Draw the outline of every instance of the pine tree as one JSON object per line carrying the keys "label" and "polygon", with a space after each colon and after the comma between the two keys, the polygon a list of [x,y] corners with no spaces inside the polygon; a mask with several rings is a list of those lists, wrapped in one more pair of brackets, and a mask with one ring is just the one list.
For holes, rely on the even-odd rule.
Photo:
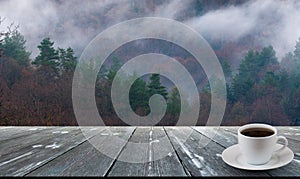
{"label": "pine tree", "polygon": [[252,102],[248,100],[251,98],[251,91],[250,91],[254,86],[256,84],[260,83],[268,72],[273,70],[271,67],[275,65],[279,65],[275,52],[272,46],[268,46],[268,47],[263,48],[261,52],[259,52],[249,51],[242,62],[241,63],[239,67],[238,73],[233,79],[232,88],[233,96],[235,100],[240,100],[241,98],[245,98],[246,102]]}
{"label": "pine tree", "polygon": [[294,54],[295,58],[299,60],[300,62],[300,37],[296,43],[295,50],[294,49]]}
{"label": "pine tree", "polygon": [[60,65],[62,69],[66,72],[74,72],[74,71],[76,67],[77,61],[77,57],[75,57],[73,49],[69,47],[68,49],[67,47],[67,50],[60,48],[58,48],[59,56]]}
{"label": "pine tree", "polygon": [[116,57],[113,57],[112,62],[112,66],[111,64],[109,71],[108,69],[108,74],[106,76],[109,81],[113,81],[114,78],[121,66],[122,66],[121,63],[120,59]]}
{"label": "pine tree", "polygon": [[173,117],[179,114],[181,109],[181,101],[179,92],[177,88],[173,88],[171,91],[171,92],[169,96],[167,105],[168,111],[169,112],[171,113],[172,117]]}
{"label": "pine tree", "polygon": [[59,62],[59,55],[58,51],[54,49],[53,44],[54,46],[54,42],[51,41],[50,38],[44,38],[38,47],[40,51],[40,53],[35,59],[32,64],[39,66],[48,66],[55,70],[57,72],[58,72]]}
{"label": "pine tree", "polygon": [[167,101],[167,97],[168,93],[166,89],[166,87],[162,86],[160,80],[160,75],[158,74],[152,74],[150,77],[150,82],[148,86],[148,90],[149,96],[151,96],[155,94],[159,94],[163,96],[165,100],[166,99]]}
{"label": "pine tree", "polygon": [[10,57],[16,60],[20,65],[24,66],[28,66],[30,61],[30,57],[31,53],[26,50],[26,45],[25,47],[26,41],[24,37],[19,31],[15,30],[14,29],[11,33],[7,33],[7,34],[3,40],[3,42],[1,45],[1,47],[5,56]]}
{"label": "pine tree", "polygon": [[133,110],[134,111],[140,115],[146,115],[149,111],[148,101],[149,97],[147,91],[147,86],[145,81],[140,78],[137,78],[131,87],[129,95],[130,103],[131,106]]}

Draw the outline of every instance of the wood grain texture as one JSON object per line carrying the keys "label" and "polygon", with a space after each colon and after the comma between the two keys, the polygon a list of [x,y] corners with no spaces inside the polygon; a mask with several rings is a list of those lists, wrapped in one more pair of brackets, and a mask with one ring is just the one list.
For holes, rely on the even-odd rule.
{"label": "wood grain texture", "polygon": [[[292,162],[285,166],[276,169],[263,171],[251,171],[236,169],[226,164],[221,157],[221,153],[228,147],[237,143],[237,130],[239,126],[202,127],[107,127],[46,127],[0,127],[0,176],[300,176],[300,127],[290,126],[276,126],[279,134],[287,137],[289,142],[288,146],[294,153],[294,158]],[[132,161],[140,161],[136,163],[132,163]],[[132,147],[136,144],[138,147]]]}
{"label": "wood grain texture", "polygon": [[30,135],[41,132],[42,129],[44,131],[53,129],[55,127],[0,127],[0,142],[2,143],[8,140],[13,140],[18,138],[21,137],[29,136]]}
{"label": "wood grain texture", "polygon": [[[87,140],[82,134],[80,129],[75,127],[68,127],[68,129],[64,128],[55,128],[60,134],[48,138],[47,135],[39,135],[38,138],[44,139],[33,145],[30,142],[28,146],[24,146],[20,149],[14,152],[1,155],[0,164],[0,175],[4,176],[8,175],[19,176],[27,175],[26,174],[44,164],[78,145]],[[94,135],[95,131],[91,131],[89,135]]]}
{"label": "wood grain texture", "polygon": [[[213,141],[209,142],[208,145],[204,146],[202,141],[210,140],[206,137],[193,129],[189,127],[167,127],[166,130],[168,134],[173,145],[178,147],[177,151],[180,158],[184,164],[191,174],[193,176],[270,176],[264,172],[257,172],[243,171],[229,166],[222,160],[221,155],[222,152],[225,148]],[[189,135],[188,139],[184,142],[185,135]]]}
{"label": "wood grain texture", "polygon": [[177,156],[164,131],[163,127],[139,127],[132,136],[129,141],[134,145],[127,145],[122,152],[119,157],[109,174],[109,176],[185,176],[187,175]]}
{"label": "wood grain texture", "polygon": [[285,127],[276,127],[278,130],[279,135],[282,135],[288,138],[288,139],[292,139],[300,142],[300,128],[298,127],[294,127],[289,126]]}
{"label": "wood grain texture", "polygon": [[[216,127],[193,127],[193,129],[199,132],[203,135],[204,135],[209,138],[226,148],[227,148],[237,143],[237,136],[227,131],[222,128]],[[213,137],[210,137],[211,136]]]}
{"label": "wood grain texture", "polygon": [[38,145],[43,141],[45,141],[51,138],[65,135],[73,130],[78,130],[77,128],[64,127],[60,128],[28,128],[25,135],[25,131],[21,132],[23,133],[17,133],[21,136],[15,137],[13,137],[13,135],[8,139],[0,142],[0,154],[3,155],[11,153],[13,153],[29,146],[33,146],[35,148],[34,146]]}
{"label": "wood grain texture", "polygon": [[[104,176],[122,149],[133,132],[135,127],[119,128],[114,127],[109,129],[101,128],[96,129],[100,132],[88,141],[86,141],[75,148],[51,161],[39,168],[28,174],[28,176]],[[118,143],[111,143],[111,136],[118,136],[124,140],[124,142]],[[102,150],[110,153],[109,156],[106,155],[100,152]],[[102,149],[105,147],[110,149],[108,150]],[[93,146],[94,144],[98,149]]]}

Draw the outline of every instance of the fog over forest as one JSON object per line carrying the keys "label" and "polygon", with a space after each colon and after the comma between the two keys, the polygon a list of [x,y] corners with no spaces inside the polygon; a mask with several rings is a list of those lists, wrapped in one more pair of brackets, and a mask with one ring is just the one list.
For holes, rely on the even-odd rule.
{"label": "fog over forest", "polygon": [[[98,112],[103,118],[105,125],[128,125],[118,114],[111,98],[114,79],[121,79],[123,86],[116,89],[122,89],[130,79],[135,79],[130,87],[129,92],[119,92],[119,99],[129,99],[130,106],[125,103],[118,102],[122,112],[132,110],[134,116],[146,116],[151,113],[153,106],[166,111],[157,125],[176,125],[181,114],[182,106],[186,107],[185,112],[200,115],[196,118],[196,125],[205,125],[209,121],[215,97],[213,86],[219,89],[224,87],[221,107],[225,109],[224,113],[219,111],[214,112],[223,115],[222,125],[238,125],[254,122],[262,122],[274,125],[300,125],[300,1],[295,0],[106,0],[0,0],[0,125],[79,125],[74,112],[73,85],[76,68],[88,73],[95,71],[94,78],[88,75],[84,81],[93,81],[88,86],[95,88],[95,94],[90,93],[95,100]],[[214,52],[218,66],[209,66],[210,74],[191,53],[177,44],[159,39],[140,39],[123,44],[115,49],[106,59],[99,71],[94,60],[84,64],[86,59],[80,58],[82,54],[95,55],[92,53],[103,55],[100,51],[90,51],[82,53],[97,35],[116,24],[141,17],[159,17],[171,19],[181,22],[197,32],[207,41],[211,48],[204,50]],[[129,76],[118,78],[118,71],[130,60],[141,55],[151,53],[161,54],[176,60],[191,76],[186,78],[168,63],[158,64],[159,60],[157,56],[149,61],[159,67],[159,70],[167,70],[178,75],[176,79],[192,80],[197,95],[184,99],[180,92],[191,94],[182,90],[165,75],[147,72],[144,76]],[[160,26],[154,23],[152,27],[141,29],[148,32],[161,32]],[[117,35],[112,35],[106,39],[107,44],[99,43],[106,48],[109,43],[119,40]],[[191,39],[193,33],[186,33],[178,30],[181,40]],[[201,55],[201,62],[210,63],[212,58],[206,54]],[[137,32],[127,24],[122,32]],[[158,96],[163,103],[153,102],[152,96]],[[217,72],[226,77],[221,83]],[[192,47],[197,50],[202,49],[199,44]],[[201,99],[200,108],[195,101]],[[94,58],[103,60],[101,55]],[[168,30],[177,33],[176,29]],[[166,108],[160,108],[164,103]],[[139,68],[146,69],[145,65]],[[218,77],[212,80],[211,76]]]}
{"label": "fog over forest", "polygon": [[293,50],[296,41],[300,35],[300,15],[300,2],[296,0],[250,0],[240,1],[236,0],[214,1],[211,2],[203,0],[204,8],[197,9],[197,0],[120,0],[90,0],[86,1],[74,0],[28,0],[24,1],[14,0],[0,0],[0,17],[5,18],[2,28],[13,22],[20,26],[20,30],[27,40],[27,45],[33,57],[38,54],[37,45],[45,36],[48,36],[56,42],[56,45],[65,48],[69,46],[75,49],[76,54],[80,55],[85,46],[99,33],[110,26],[126,20],[139,17],[150,16],[163,17],[178,20],[190,26],[195,29],[209,41],[216,40],[224,42],[237,41],[249,36],[254,38],[252,46],[259,46],[272,45],[276,51],[279,60],[288,52]]}

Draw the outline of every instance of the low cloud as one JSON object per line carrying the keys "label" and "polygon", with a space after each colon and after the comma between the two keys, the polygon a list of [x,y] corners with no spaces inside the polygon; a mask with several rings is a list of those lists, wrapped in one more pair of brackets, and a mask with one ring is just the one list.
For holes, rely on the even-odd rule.
{"label": "low cloud", "polygon": [[263,0],[265,1],[258,0],[254,1],[250,1],[240,6],[230,6],[219,10],[211,11],[200,17],[196,17],[189,20],[186,23],[194,28],[202,34],[210,38],[229,41],[236,41],[250,35],[255,38],[255,43],[262,45],[273,45],[277,53],[277,56],[281,58],[286,53],[293,50],[295,45],[296,40],[300,37],[300,1],[292,0]]}
{"label": "low cloud", "polygon": [[56,45],[64,48],[73,47],[79,56],[85,46],[99,33],[110,26],[125,20],[140,17],[150,16],[163,17],[179,20],[195,29],[207,38],[221,40],[230,42],[239,40],[250,35],[255,38],[255,43],[262,45],[273,45],[277,53],[278,57],[282,57],[286,53],[293,50],[295,45],[296,40],[300,37],[300,1],[294,0],[258,0],[248,1],[241,5],[224,6],[223,8],[208,12],[201,16],[196,16],[190,13],[193,9],[194,1],[178,0],[100,0],[91,0],[87,1],[75,0],[28,0],[24,1],[16,0],[0,0],[0,16],[6,20],[1,24],[0,31],[1,31],[12,22],[20,26],[20,30],[27,40],[27,45],[33,56],[37,55],[38,51],[37,46],[43,38],[49,37],[54,41]]}
{"label": "low cloud", "polygon": [[42,0],[28,0],[24,1],[14,0],[0,0],[0,17],[5,18],[5,20],[1,25],[0,30],[4,30],[12,22],[16,25],[20,26],[19,30],[20,30],[27,40],[27,45],[30,51],[32,51],[34,56],[38,53],[37,46],[43,38],[50,37],[55,43],[55,45],[65,48],[70,46],[76,50],[79,56],[86,45],[99,33],[110,26],[125,20],[139,17],[150,16],[154,16],[172,18],[176,19],[176,15],[180,14],[179,12],[187,3],[184,1],[177,0],[173,1],[165,1],[159,2],[143,0],[91,0],[87,1],[75,0]]}

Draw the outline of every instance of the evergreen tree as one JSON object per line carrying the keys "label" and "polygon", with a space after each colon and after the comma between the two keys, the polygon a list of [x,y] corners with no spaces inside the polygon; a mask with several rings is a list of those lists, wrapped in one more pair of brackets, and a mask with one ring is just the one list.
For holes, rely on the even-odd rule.
{"label": "evergreen tree", "polygon": [[203,15],[203,0],[198,0],[196,1],[194,6],[196,11],[196,15],[199,16]]}
{"label": "evergreen tree", "polygon": [[7,34],[3,40],[3,44],[2,42],[0,49],[1,47],[5,56],[10,57],[16,60],[19,64],[23,66],[28,66],[29,64],[30,58],[31,53],[26,50],[26,45],[25,47],[26,41],[24,37],[19,31],[15,30],[14,29],[11,33],[7,33]]}
{"label": "evergreen tree", "polygon": [[[299,79],[292,79],[296,81],[293,81],[294,85],[289,89],[289,93],[285,96],[284,95],[283,105],[285,113],[290,117],[294,124],[294,125],[298,125],[300,124],[295,124],[300,121],[300,85],[300,77],[297,78]],[[294,84],[298,82],[298,86]]]}
{"label": "evergreen tree", "polygon": [[112,62],[112,66],[111,64],[109,71],[108,69],[107,79],[111,81],[113,81],[114,78],[116,74],[122,65],[121,66],[121,62],[119,58],[115,57],[113,57]]}
{"label": "evergreen tree", "polygon": [[280,83],[279,79],[280,81],[278,74],[277,76],[274,72],[270,71],[269,72],[268,71],[263,79],[262,78],[261,84],[265,86],[268,86],[279,87]]}
{"label": "evergreen tree", "polygon": [[166,87],[162,86],[160,80],[160,75],[158,74],[152,74],[150,77],[150,83],[148,85],[148,92],[150,97],[155,94],[159,94],[163,96],[165,100],[166,99],[167,101],[167,97],[168,93],[166,89]]}
{"label": "evergreen tree", "polygon": [[134,112],[135,111],[137,114],[142,115],[146,115],[149,111],[148,101],[149,97],[147,91],[147,86],[145,81],[140,78],[137,78],[131,87],[129,95],[130,103],[131,106]]}
{"label": "evergreen tree", "polygon": [[296,43],[294,52],[289,52],[286,56],[282,61],[281,63],[289,72],[288,81],[287,79],[285,85],[287,89],[287,94],[285,94],[283,102],[283,106],[285,110],[285,112],[291,119],[294,125],[299,125],[300,117],[300,70],[299,72],[300,64],[300,37]]}
{"label": "evergreen tree", "polygon": [[257,61],[256,59],[258,55],[258,53],[256,53],[253,51],[249,51],[245,57],[245,58],[241,63],[239,67],[238,73],[235,77],[234,75],[232,86],[232,93],[234,100],[237,100],[246,95],[249,90],[251,89],[254,84],[255,80],[254,79],[256,71],[253,66],[254,66],[254,62]]}
{"label": "evergreen tree", "polygon": [[268,47],[263,48],[261,52],[259,52],[249,51],[242,62],[241,63],[239,67],[238,73],[233,79],[232,90],[233,96],[235,100],[239,100],[242,98],[248,102],[252,102],[248,100],[252,98],[251,91],[250,91],[255,84],[260,83],[268,72],[273,70],[271,67],[279,64],[276,57],[275,52],[272,46],[268,46]]}
{"label": "evergreen tree", "polygon": [[[121,67],[121,63],[118,57],[112,57],[112,62],[108,69],[107,68],[107,67],[103,65],[100,70],[97,76],[96,88],[96,92],[95,90],[96,95],[97,105],[100,110],[99,111],[103,114],[100,114],[106,116],[112,120],[114,121],[112,122],[117,122],[113,120],[115,116],[114,115],[115,113],[113,105],[111,99],[111,86],[116,74],[120,68]],[[117,83],[121,83],[122,81],[117,79]],[[124,93],[119,96],[124,97]],[[90,69],[94,70],[94,66]],[[97,63],[92,63],[95,64]],[[87,70],[90,71],[92,70]]]}
{"label": "evergreen tree", "polygon": [[280,64],[287,72],[293,76],[298,75],[300,75],[300,70],[299,72],[300,64],[300,37],[296,43],[295,48],[296,49],[292,52],[288,52],[283,58]]}
{"label": "evergreen tree", "polygon": [[295,50],[294,51],[294,55],[295,57],[299,62],[300,65],[300,37],[296,43]]}
{"label": "evergreen tree", "polygon": [[76,67],[77,61],[77,57],[74,56],[74,52],[72,48],[69,47],[67,50],[60,48],[58,48],[59,55],[59,59],[61,67],[64,71],[69,72],[69,71],[74,72],[74,71]]}
{"label": "evergreen tree", "polygon": [[50,38],[44,38],[38,47],[40,51],[40,53],[35,59],[32,64],[39,66],[48,66],[50,67],[57,72],[58,72],[59,62],[59,55],[58,51],[54,49],[53,44],[54,46],[54,42],[51,41]]}
{"label": "evergreen tree", "polygon": [[285,70],[290,74],[295,71],[295,63],[296,65],[295,61],[296,61],[294,57],[294,54],[291,52],[290,52],[286,54],[282,59],[280,63],[281,67]]}
{"label": "evergreen tree", "polygon": [[227,83],[231,83],[232,72],[231,67],[231,66],[226,59],[220,59],[220,63],[222,67],[225,78]]}
{"label": "evergreen tree", "polygon": [[264,47],[259,55],[257,67],[258,66],[262,68],[258,68],[258,70],[260,70],[264,68],[269,65],[277,65],[279,64],[278,60],[276,56],[276,53],[272,46],[267,46],[269,47]]}
{"label": "evergreen tree", "polygon": [[181,108],[181,102],[180,95],[178,89],[174,87],[171,91],[168,98],[167,109],[168,107],[168,113],[169,111],[172,116],[173,117],[177,115],[179,115]]}

